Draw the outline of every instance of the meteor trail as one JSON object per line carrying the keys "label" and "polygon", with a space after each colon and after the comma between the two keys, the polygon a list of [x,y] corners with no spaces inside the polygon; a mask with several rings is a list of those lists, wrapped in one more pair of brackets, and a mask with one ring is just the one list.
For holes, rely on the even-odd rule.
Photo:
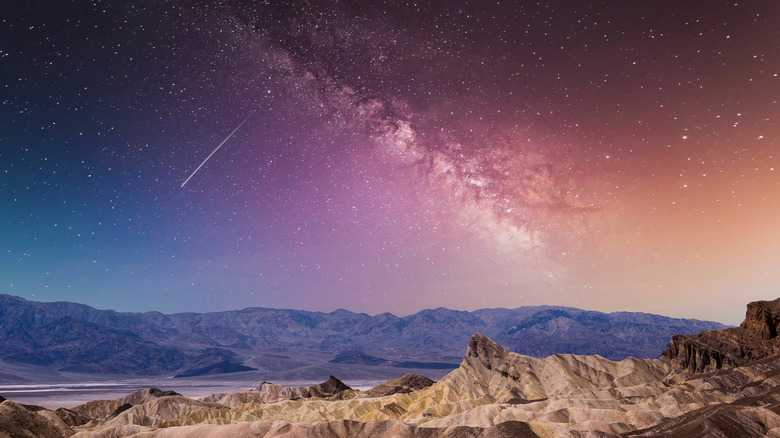
{"label": "meteor trail", "polygon": [[251,111],[244,120],[224,139],[192,173],[181,185],[182,189],[186,184],[203,166],[223,145],[225,143],[233,136],[249,118],[252,114]]}

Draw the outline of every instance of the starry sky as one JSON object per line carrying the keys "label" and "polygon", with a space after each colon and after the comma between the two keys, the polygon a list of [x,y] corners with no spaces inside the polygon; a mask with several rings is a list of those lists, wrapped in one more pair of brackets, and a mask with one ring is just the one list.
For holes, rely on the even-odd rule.
{"label": "starry sky", "polygon": [[315,0],[9,1],[0,17],[0,292],[40,301],[68,300],[121,311],[210,311],[259,306],[327,311],[342,308],[360,312],[404,315],[439,306],[457,309],[553,304],[604,311],[631,310],[739,324],[748,301],[780,297],[780,125],[780,2],[705,0],[675,1],[375,1]]}

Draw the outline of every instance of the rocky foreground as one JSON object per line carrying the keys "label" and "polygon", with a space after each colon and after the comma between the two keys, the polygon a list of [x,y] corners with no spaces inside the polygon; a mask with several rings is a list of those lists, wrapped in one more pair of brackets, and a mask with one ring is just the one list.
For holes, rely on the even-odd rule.
{"label": "rocky foreground", "polygon": [[745,322],[739,327],[674,338],[661,359],[634,359],[611,361],[599,356],[561,355],[537,358],[511,353],[487,337],[476,333],[469,341],[467,353],[459,367],[434,384],[420,375],[407,374],[366,392],[352,390],[334,377],[314,387],[290,388],[264,382],[251,392],[215,394],[196,401],[171,392],[148,389],[118,400],[91,402],[74,408],[52,411],[5,401],[0,406],[0,436],[25,437],[106,437],[127,436],[150,437],[293,437],[316,436],[473,437],[624,437],[647,436],[682,437],[780,437],[780,359],[779,355],[780,299],[772,302],[750,303]]}

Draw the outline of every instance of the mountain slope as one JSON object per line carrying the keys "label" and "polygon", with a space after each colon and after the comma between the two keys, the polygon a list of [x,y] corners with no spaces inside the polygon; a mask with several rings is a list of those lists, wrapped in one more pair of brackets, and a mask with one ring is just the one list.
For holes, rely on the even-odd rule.
{"label": "mountain slope", "polygon": [[[89,373],[160,375],[194,367],[204,367],[222,362],[235,363],[235,353],[219,348],[190,349],[160,345],[144,338],[131,329],[141,320],[135,315],[116,314],[110,311],[97,311],[86,306],[58,303],[48,306],[43,303],[28,302],[14,297],[0,296],[0,359],[8,362],[40,366],[62,371]],[[129,329],[114,328],[119,324],[99,325],[100,321],[106,322],[106,318],[99,318],[100,312],[104,315],[120,315],[109,319],[122,321]]]}
{"label": "mountain slope", "polygon": [[[388,313],[372,316],[340,309],[330,313],[258,308],[198,314],[121,313],[68,302],[40,303],[0,294],[0,360],[14,363],[45,366],[56,370],[100,373],[188,375],[255,368],[266,370],[292,369],[314,363],[326,364],[345,351],[359,351],[368,356],[380,357],[410,369],[427,367],[426,362],[451,363],[465,352],[464,348],[473,332],[484,333],[515,352],[540,357],[561,353],[596,354],[615,360],[627,357],[657,357],[666,346],[670,337],[679,333],[691,334],[724,327],[719,323],[669,318],[656,315],[621,312],[610,314],[571,308],[546,306],[511,309],[485,309],[469,312],[441,308],[424,310],[401,318]],[[323,369],[321,378],[331,372]]]}
{"label": "mountain slope", "polygon": [[[417,390],[378,397],[346,389],[341,397],[295,399],[291,397],[273,398],[273,403],[255,402],[239,393],[217,395],[195,402],[177,396],[157,398],[122,412],[110,419],[82,426],[77,437],[131,436],[158,437],[235,436],[336,437],[365,432],[385,432],[399,436],[485,436],[604,437],[641,436],[696,437],[722,436],[727,437],[780,436],[780,363],[777,356],[732,369],[704,375],[679,374],[664,360],[631,358],[616,362],[598,356],[556,355],[542,359],[511,353],[484,335],[476,334],[469,341],[467,352],[460,366],[437,383],[420,385]],[[273,386],[274,393],[286,393],[296,389]]]}

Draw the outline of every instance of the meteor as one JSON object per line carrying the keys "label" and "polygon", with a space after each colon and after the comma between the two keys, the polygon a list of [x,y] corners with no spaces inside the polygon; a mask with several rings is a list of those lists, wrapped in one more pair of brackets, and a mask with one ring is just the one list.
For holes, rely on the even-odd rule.
{"label": "meteor", "polygon": [[244,120],[224,139],[192,173],[181,185],[182,189],[186,184],[205,164],[241,127],[249,118],[252,114],[251,111]]}

